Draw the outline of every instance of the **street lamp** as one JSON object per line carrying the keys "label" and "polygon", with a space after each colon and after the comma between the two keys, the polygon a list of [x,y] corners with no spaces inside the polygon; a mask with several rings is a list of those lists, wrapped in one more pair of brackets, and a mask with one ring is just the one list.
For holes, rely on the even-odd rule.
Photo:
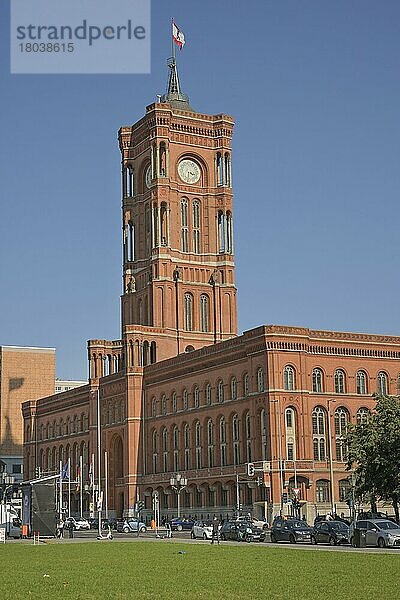
{"label": "street lamp", "polygon": [[331,506],[331,510],[332,516],[335,512],[334,486],[333,475],[334,477],[333,470],[333,465],[332,444],[331,425],[331,421],[330,402],[336,402],[336,399],[328,399],[328,427],[329,449],[329,456],[330,478],[330,486]]}
{"label": "street lamp", "polygon": [[187,485],[187,478],[185,478],[179,473],[174,476],[170,478],[170,484],[177,494],[177,516],[179,519],[180,515],[180,495],[182,491]]}

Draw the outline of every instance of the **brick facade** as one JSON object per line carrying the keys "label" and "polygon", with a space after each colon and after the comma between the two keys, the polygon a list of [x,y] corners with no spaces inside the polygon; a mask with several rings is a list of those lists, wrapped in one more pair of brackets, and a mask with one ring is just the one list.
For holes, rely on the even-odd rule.
{"label": "brick facade", "polygon": [[[89,385],[25,404],[25,469],[31,477],[36,464],[46,472],[55,472],[70,456],[74,473],[81,454],[84,460],[84,478],[87,482],[90,457],[97,452],[97,411],[99,402],[101,418],[101,447],[108,452],[108,496],[110,513],[119,516],[132,510],[138,497],[144,500],[148,516],[154,491],[159,491],[163,515],[176,513],[176,497],[169,478],[178,471],[187,477],[188,485],[182,496],[182,513],[194,515],[229,514],[238,504],[269,516],[280,508],[281,496],[298,486],[303,504],[302,511],[310,518],[317,512],[327,512],[334,502],[337,512],[347,510],[348,474],[345,469],[345,449],[341,441],[347,423],[364,419],[374,406],[373,392],[400,393],[400,337],[311,330],[299,327],[261,326],[237,336],[237,322],[232,229],[231,142],[234,121],[228,115],[205,115],[175,108],[173,103],[161,102],[148,106],[145,116],[133,126],[121,128],[119,138],[122,161],[123,293],[121,299],[121,340],[92,340],[88,341]],[[247,462],[254,462],[259,480],[246,478]],[[104,483],[104,458],[100,467]]]}

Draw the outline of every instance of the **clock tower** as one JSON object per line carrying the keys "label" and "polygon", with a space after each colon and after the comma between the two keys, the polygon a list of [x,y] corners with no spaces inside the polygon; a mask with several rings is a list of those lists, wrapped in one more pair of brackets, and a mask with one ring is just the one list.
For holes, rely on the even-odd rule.
{"label": "clock tower", "polygon": [[122,307],[122,336],[128,346],[128,361],[142,366],[227,339],[237,335],[237,315],[234,267],[231,156],[231,142],[234,124],[232,117],[224,114],[208,115],[200,113],[191,107],[188,97],[181,90],[175,58],[169,60],[169,78],[166,93],[146,108],[146,115],[132,126],[122,127],[119,132],[119,143],[122,156],[123,280]]}

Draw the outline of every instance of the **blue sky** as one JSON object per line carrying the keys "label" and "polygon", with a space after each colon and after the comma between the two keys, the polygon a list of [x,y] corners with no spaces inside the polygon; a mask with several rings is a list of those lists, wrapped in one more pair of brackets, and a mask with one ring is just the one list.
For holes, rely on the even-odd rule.
{"label": "blue sky", "polygon": [[1,159],[0,280],[0,344],[57,347],[57,376],[72,378],[87,377],[86,340],[90,338],[118,339],[121,283],[120,159],[117,142],[118,127],[136,122],[157,93],[164,92],[167,75],[165,61],[170,52],[169,26],[172,15],[186,35],[187,43],[179,58],[181,82],[194,107],[205,113],[231,113],[236,119],[233,162],[234,178],[235,244],[240,331],[268,323],[400,335],[399,287],[400,157],[400,3],[395,0],[337,0],[330,2],[318,0],[184,1],[152,0],[152,74],[115,76],[9,75],[9,6],[4,0],[0,6],[0,128]]}

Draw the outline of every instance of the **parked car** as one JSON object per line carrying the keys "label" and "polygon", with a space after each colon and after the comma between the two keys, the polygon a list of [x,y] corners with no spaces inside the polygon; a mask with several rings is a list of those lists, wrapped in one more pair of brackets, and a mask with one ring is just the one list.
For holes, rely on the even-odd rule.
{"label": "parked car", "polygon": [[293,519],[284,519],[280,517],[274,520],[271,530],[271,542],[288,541],[291,543],[303,542],[307,542],[311,543],[311,535],[313,532],[313,528],[308,525],[305,521]]}
{"label": "parked car", "polygon": [[348,544],[350,539],[349,532],[349,527],[344,523],[340,521],[319,521],[314,526],[311,536],[311,543],[315,544],[320,543],[328,543],[331,545]]}
{"label": "parked car", "polygon": [[198,538],[207,539],[212,539],[213,526],[211,521],[195,521],[192,528],[191,533],[191,538],[194,539]]}
{"label": "parked car", "polygon": [[255,526],[251,523],[247,522],[227,521],[222,526],[220,530],[220,536],[221,540],[246,541],[246,542],[255,541],[264,541],[266,536],[265,531]]}
{"label": "parked car", "polygon": [[366,520],[362,519],[351,524],[349,533],[351,546],[354,544],[354,529],[357,528],[365,531],[365,536],[366,546],[377,546],[381,548],[388,546],[400,546],[400,526],[393,522],[394,521],[379,519],[370,519]]}
{"label": "parked car", "polygon": [[124,532],[125,533],[133,533],[131,532],[139,533],[137,532],[144,533],[147,529],[145,523],[141,521],[136,518],[128,518],[117,522],[117,532],[120,533]]}
{"label": "parked car", "polygon": [[255,517],[247,516],[239,516],[235,519],[237,523],[238,522],[245,522],[250,523],[256,527],[260,528],[261,529],[268,529],[269,525],[267,521],[265,520],[256,519]]}
{"label": "parked car", "polygon": [[194,523],[194,522],[188,519],[182,518],[184,519],[178,518],[173,518],[170,522],[171,530],[176,531],[188,530],[192,530]]}
{"label": "parked car", "polygon": [[68,529],[71,523],[72,523],[74,530],[78,531],[81,530],[89,530],[90,528],[90,524],[88,520],[78,517],[66,517],[64,525],[64,529]]}

